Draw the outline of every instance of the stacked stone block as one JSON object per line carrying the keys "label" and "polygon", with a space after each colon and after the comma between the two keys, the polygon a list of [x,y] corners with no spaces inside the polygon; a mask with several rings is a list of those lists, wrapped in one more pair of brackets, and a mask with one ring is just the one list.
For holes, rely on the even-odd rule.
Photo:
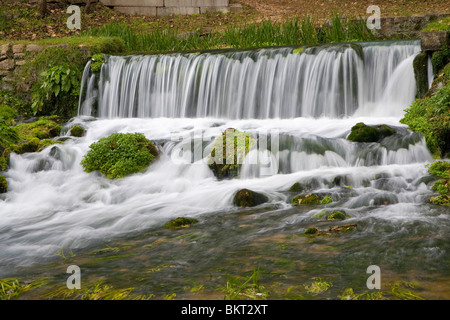
{"label": "stacked stone block", "polygon": [[111,7],[120,12],[133,15],[156,16],[161,17],[171,15],[187,15],[211,12],[219,12],[226,13],[239,11],[242,7],[239,5],[230,5],[228,0],[100,0],[100,2],[107,6]]}

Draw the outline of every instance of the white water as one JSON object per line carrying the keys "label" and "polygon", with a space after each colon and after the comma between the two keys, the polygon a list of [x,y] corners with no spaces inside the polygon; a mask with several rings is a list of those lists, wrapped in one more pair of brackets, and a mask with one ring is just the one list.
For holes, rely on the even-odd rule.
{"label": "white water", "polygon": [[[388,46],[364,47],[366,60],[364,65],[352,49],[343,52],[322,50],[316,55],[293,55],[286,49],[259,52],[254,60],[247,54],[233,56],[211,55],[190,56],[130,57],[131,61],[118,57],[111,57],[101,75],[99,111],[100,119],[85,117],[74,118],[68,127],[79,122],[88,130],[86,136],[67,140],[62,144],[49,147],[39,153],[11,156],[10,169],[5,173],[9,186],[9,193],[1,195],[0,206],[0,275],[7,272],[10,267],[26,266],[34,262],[45,261],[56,253],[84,248],[161,225],[178,216],[198,217],[218,212],[224,214],[235,211],[231,200],[238,189],[247,188],[265,193],[273,204],[288,208],[291,195],[285,192],[294,182],[311,183],[315,191],[331,192],[340,206],[354,210],[354,216],[358,218],[358,209],[374,207],[370,214],[391,221],[430,220],[419,213],[418,207],[431,192],[420,179],[428,174],[424,165],[433,161],[423,139],[409,132],[399,122],[401,112],[414,99],[415,85],[412,69],[412,58],[418,51],[418,45],[408,43]],[[280,139],[279,151],[252,151],[248,157],[268,155],[278,171],[261,174],[261,165],[244,164],[239,179],[218,181],[203,160],[192,163],[177,163],[173,161],[174,152],[181,143],[178,138],[201,133],[206,151],[211,141],[229,127],[248,131],[255,135],[277,133]],[[90,144],[115,132],[141,132],[158,145],[161,155],[146,171],[112,182],[96,173],[84,173],[80,163]],[[395,141],[386,140],[384,144],[355,144],[345,139],[353,125],[359,122],[398,126],[400,134]],[[81,100],[81,113],[90,113],[94,96],[94,79],[84,75],[84,94]],[[200,84],[196,92],[196,109],[192,104],[193,95],[189,83],[196,79]],[[352,75],[341,76],[334,65],[341,62]],[[335,177],[345,177],[344,185],[329,185]],[[376,201],[386,197],[391,205],[379,207]],[[318,118],[294,117],[302,114],[318,116],[324,113],[328,116]],[[351,197],[347,196],[345,185],[353,188]],[[332,84],[327,90],[320,89],[323,83]],[[301,107],[295,107],[301,96]],[[126,118],[135,115],[141,118]]]}

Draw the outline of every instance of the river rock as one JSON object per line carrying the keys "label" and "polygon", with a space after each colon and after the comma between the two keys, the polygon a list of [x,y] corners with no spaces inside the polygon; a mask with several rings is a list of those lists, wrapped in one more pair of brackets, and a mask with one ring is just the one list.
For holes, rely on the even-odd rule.
{"label": "river rock", "polygon": [[268,197],[263,194],[247,189],[240,189],[235,195],[233,199],[234,206],[235,205],[241,207],[253,207],[266,202],[268,201]]}
{"label": "river rock", "polygon": [[386,125],[368,126],[361,122],[356,124],[356,125],[352,127],[351,132],[347,139],[354,142],[378,142],[384,138],[391,135],[395,134],[396,130]]}

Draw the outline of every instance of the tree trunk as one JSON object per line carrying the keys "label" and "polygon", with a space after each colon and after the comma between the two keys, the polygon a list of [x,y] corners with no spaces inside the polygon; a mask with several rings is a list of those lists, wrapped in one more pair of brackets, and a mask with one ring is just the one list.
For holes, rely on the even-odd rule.
{"label": "tree trunk", "polygon": [[90,13],[91,4],[91,0],[87,0],[86,3],[85,10],[84,10],[86,14]]}
{"label": "tree trunk", "polygon": [[39,7],[40,15],[43,19],[46,15],[47,11],[47,1],[45,0],[40,0],[40,5]]}

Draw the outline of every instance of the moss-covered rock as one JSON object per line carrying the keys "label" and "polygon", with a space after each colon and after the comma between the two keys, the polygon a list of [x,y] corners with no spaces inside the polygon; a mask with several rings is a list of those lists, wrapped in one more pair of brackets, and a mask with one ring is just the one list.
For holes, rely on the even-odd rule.
{"label": "moss-covered rock", "polygon": [[215,141],[210,153],[208,163],[209,167],[218,179],[231,178],[237,177],[239,175],[241,166],[246,155],[253,146],[255,141],[249,132],[242,132],[233,128],[227,128]]}
{"label": "moss-covered rock", "polygon": [[16,127],[20,140],[24,140],[34,138],[42,139],[46,139],[53,138],[59,136],[62,128],[59,124],[54,121],[47,118],[40,118],[39,120],[29,123],[22,123],[17,125]]}
{"label": "moss-covered rock", "polygon": [[310,227],[312,228],[307,228],[304,233],[304,234],[309,235],[314,235],[319,233],[319,231],[317,227]]}
{"label": "moss-covered rock", "polygon": [[85,135],[86,134],[86,130],[82,127],[78,125],[75,125],[71,127],[70,131],[70,135],[76,137],[81,137]]}
{"label": "moss-covered rock", "polygon": [[327,220],[342,220],[346,219],[346,217],[345,213],[338,211],[336,211],[334,212],[327,217]]}
{"label": "moss-covered rock", "polygon": [[328,196],[325,196],[321,201],[320,203],[323,204],[328,204],[332,202],[333,202],[333,201],[332,197]]}
{"label": "moss-covered rock", "polygon": [[8,184],[6,178],[2,175],[0,175],[0,194],[5,193],[8,191]]}
{"label": "moss-covered rock", "polygon": [[15,153],[20,154],[21,154],[40,151],[41,147],[40,140],[35,137],[30,139],[22,141],[20,143],[12,145],[12,149]]}
{"label": "moss-covered rock", "polygon": [[247,189],[240,189],[235,195],[233,199],[233,204],[240,207],[253,207],[259,205],[268,201],[268,197],[263,194]]}
{"label": "moss-covered rock", "polygon": [[115,133],[107,137],[103,138],[96,142],[90,145],[90,149],[86,155],[82,159],[81,164],[84,168],[86,172],[98,171],[110,179],[122,178],[130,174],[136,173],[148,167],[153,161],[158,154],[158,152],[154,144],[141,133]]}
{"label": "moss-covered rock", "polygon": [[303,195],[299,195],[293,198],[292,200],[292,204],[295,205],[316,205],[320,204],[320,200],[321,201],[318,195],[310,193],[310,194]]}
{"label": "moss-covered rock", "polygon": [[290,187],[288,191],[291,192],[300,192],[304,191],[305,188],[298,182],[295,183]]}
{"label": "moss-covered rock", "polygon": [[165,226],[166,228],[173,229],[179,229],[189,227],[190,225],[198,223],[198,220],[194,218],[180,217],[177,218],[172,220],[168,222]]}
{"label": "moss-covered rock", "polygon": [[361,122],[351,128],[351,132],[347,138],[349,140],[355,142],[377,142],[388,136],[392,135],[396,133],[395,129],[392,128],[386,125],[368,126]]}
{"label": "moss-covered rock", "polygon": [[416,56],[413,62],[414,73],[417,85],[417,89],[416,98],[420,98],[424,97],[428,90],[428,57],[426,52],[422,52]]}

